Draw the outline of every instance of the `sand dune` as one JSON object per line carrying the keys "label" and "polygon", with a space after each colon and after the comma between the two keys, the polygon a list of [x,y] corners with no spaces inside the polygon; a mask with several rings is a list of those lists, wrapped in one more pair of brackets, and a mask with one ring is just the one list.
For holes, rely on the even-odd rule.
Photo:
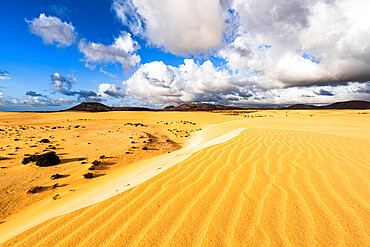
{"label": "sand dune", "polygon": [[369,187],[370,170],[369,139],[346,136],[285,129],[257,128],[249,128],[236,137],[226,142],[205,148],[195,153],[188,158],[134,188],[101,202],[46,221],[8,240],[2,246],[270,246],[370,246],[370,203]]}

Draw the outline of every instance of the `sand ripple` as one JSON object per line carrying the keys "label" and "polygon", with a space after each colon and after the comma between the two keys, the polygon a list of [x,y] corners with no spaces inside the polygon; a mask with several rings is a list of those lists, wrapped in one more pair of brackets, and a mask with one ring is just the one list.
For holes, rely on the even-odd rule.
{"label": "sand ripple", "polygon": [[238,136],[227,142],[204,149],[155,177],[121,194],[99,203],[47,221],[7,241],[3,246],[270,246],[370,246],[370,189],[369,185],[370,169],[369,141],[355,138],[287,130],[257,129],[248,129]]}

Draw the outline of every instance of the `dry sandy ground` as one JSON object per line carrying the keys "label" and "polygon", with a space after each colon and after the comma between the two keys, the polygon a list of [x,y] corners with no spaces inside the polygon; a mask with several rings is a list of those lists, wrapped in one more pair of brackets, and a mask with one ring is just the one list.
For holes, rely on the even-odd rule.
{"label": "dry sandy ground", "polygon": [[[175,135],[173,129],[194,130],[200,128],[204,129],[192,138],[183,149],[114,169],[104,176],[88,181],[81,180],[74,192],[63,194],[60,199],[45,198],[7,219],[0,226],[0,240],[5,241],[2,246],[370,246],[370,240],[370,180],[370,111],[267,111],[254,113],[240,113],[235,116],[211,113],[101,113],[88,116],[92,119],[108,119],[123,123],[130,118],[145,124],[178,142],[185,143],[186,133]],[[119,146],[109,139],[99,145]],[[196,125],[182,124],[181,120],[197,123]],[[72,113],[68,113],[69,122],[74,118]],[[67,116],[56,115],[60,120]],[[69,213],[56,217],[64,212]]]}
{"label": "dry sandy ground", "polygon": [[[98,176],[104,175],[111,170],[144,159],[179,149],[184,142],[201,127],[185,122],[167,124],[163,122],[157,123],[162,118],[152,119],[145,113],[111,113],[107,114],[72,112],[62,113],[0,113],[0,159],[0,199],[0,223],[8,217],[29,205],[46,197],[50,198],[54,195],[69,192],[74,192],[80,184],[86,182],[82,175],[86,173],[94,160],[98,160],[102,163],[92,172]],[[33,164],[22,165],[22,161],[26,154],[40,154],[44,151],[55,151],[62,161],[60,165],[49,167],[38,167]],[[43,193],[27,194],[28,190],[35,186],[45,186]],[[51,180],[51,176],[57,173],[63,175],[63,179]],[[127,123],[141,123],[145,126],[133,126]],[[48,139],[51,143],[41,143],[40,139]],[[52,190],[51,186],[56,183],[60,185]],[[174,116],[166,120],[177,120]],[[146,146],[148,150],[141,149]],[[104,159],[99,158],[104,155]]]}

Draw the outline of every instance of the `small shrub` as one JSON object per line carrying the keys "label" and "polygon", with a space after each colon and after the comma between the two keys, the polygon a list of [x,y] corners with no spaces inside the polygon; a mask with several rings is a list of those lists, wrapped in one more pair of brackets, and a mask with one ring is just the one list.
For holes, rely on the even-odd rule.
{"label": "small shrub", "polygon": [[55,152],[49,152],[44,154],[38,155],[34,154],[24,158],[22,162],[23,165],[27,164],[31,162],[36,162],[36,165],[42,167],[44,167],[56,165],[60,163],[61,162],[59,158],[56,154]]}
{"label": "small shrub", "polygon": [[55,152],[49,152],[44,154],[36,156],[36,165],[42,167],[51,166],[59,164],[61,162],[59,157],[57,156]]}
{"label": "small shrub", "polygon": [[31,162],[33,162],[37,159],[35,159],[35,155],[29,155],[31,156],[24,157],[23,161],[22,159],[22,164],[25,165]]}
{"label": "small shrub", "polygon": [[50,143],[50,140],[48,139],[42,139],[41,138],[40,143]]}
{"label": "small shrub", "polygon": [[95,160],[91,163],[96,166],[100,164],[101,162],[97,160]]}
{"label": "small shrub", "polygon": [[89,172],[85,174],[82,176],[86,179],[90,179],[95,177],[94,176],[93,173]]}
{"label": "small shrub", "polygon": [[52,181],[53,180],[58,179],[64,177],[60,174],[55,174],[51,176]]}
{"label": "small shrub", "polygon": [[55,200],[59,198],[60,196],[61,195],[57,194],[53,196],[52,199]]}
{"label": "small shrub", "polygon": [[148,150],[148,147],[143,147],[142,150]]}
{"label": "small shrub", "polygon": [[45,187],[41,186],[35,186],[31,188],[26,192],[29,194],[34,194],[40,192],[42,192],[43,191]]}
{"label": "small shrub", "polygon": [[101,159],[105,159],[107,157],[105,155],[101,155],[100,158]]}
{"label": "small shrub", "polygon": [[21,139],[15,138],[14,141],[19,141]]}
{"label": "small shrub", "polygon": [[58,187],[59,185],[60,184],[56,183],[54,184],[53,184],[51,188],[54,189]]}

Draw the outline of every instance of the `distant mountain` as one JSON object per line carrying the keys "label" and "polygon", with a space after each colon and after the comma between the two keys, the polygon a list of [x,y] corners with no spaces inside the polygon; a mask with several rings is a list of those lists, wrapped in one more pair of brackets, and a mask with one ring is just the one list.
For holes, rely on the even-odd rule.
{"label": "distant mountain", "polygon": [[329,105],[323,106],[308,105],[302,104],[297,104],[287,107],[281,109],[290,109],[294,110],[303,109],[370,109],[370,102],[364,101],[352,100],[354,101],[337,102]]}
{"label": "distant mountain", "polygon": [[[84,102],[66,110],[69,111],[83,111],[94,112],[117,111],[203,111],[226,110],[241,110],[252,109],[250,108],[246,108],[225,106],[221,105],[201,104],[184,104],[177,106],[168,106],[162,109],[153,109],[142,107],[110,107],[98,102]],[[306,109],[370,109],[370,102],[364,101],[357,101],[353,101],[339,102],[324,106],[319,106],[302,104],[298,104],[292,105],[288,107],[278,109],[289,109],[293,110]],[[268,109],[266,108],[253,108],[256,109]]]}
{"label": "distant mountain", "polygon": [[175,106],[171,105],[170,106],[164,107],[163,110],[172,110],[170,109],[175,108]]}
{"label": "distant mountain", "polygon": [[112,111],[156,111],[154,110],[149,108],[141,107],[111,107]]}
{"label": "distant mountain", "polygon": [[290,109],[294,110],[299,109],[316,109],[319,107],[312,105],[298,104],[294,104],[296,105],[292,105],[281,109]]}
{"label": "distant mountain", "polygon": [[327,106],[323,106],[319,108],[323,109],[370,109],[370,102],[365,101],[361,101],[353,100],[354,101],[350,101],[340,102],[334,103]]}
{"label": "distant mountain", "polygon": [[83,102],[71,108],[67,109],[67,111],[83,111],[96,112],[115,111],[150,111],[152,110],[148,108],[138,107],[110,107],[105,105],[101,103],[95,102]]}
{"label": "distant mountain", "polygon": [[170,106],[163,109],[163,110],[168,111],[204,111],[223,110],[242,110],[246,108],[234,107],[232,107],[220,105],[202,104],[181,104],[183,105],[175,106]]}
{"label": "distant mountain", "polygon": [[177,106],[169,106],[159,110],[142,107],[110,107],[98,102],[84,102],[66,110],[71,111],[86,111],[93,112],[116,111],[201,111],[224,110],[242,110],[246,108],[231,107],[219,105],[201,104],[184,104]]}
{"label": "distant mountain", "polygon": [[94,102],[83,102],[69,109],[66,110],[71,111],[85,111],[96,112],[111,111],[112,109],[112,108],[100,103]]}

